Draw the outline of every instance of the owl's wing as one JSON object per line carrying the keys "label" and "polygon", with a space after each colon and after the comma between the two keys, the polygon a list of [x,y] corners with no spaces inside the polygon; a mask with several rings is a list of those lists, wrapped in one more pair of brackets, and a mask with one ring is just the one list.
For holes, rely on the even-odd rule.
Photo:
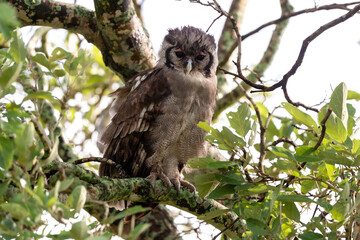
{"label": "owl's wing", "polygon": [[[153,154],[151,135],[152,126],[157,117],[161,114],[161,104],[165,98],[171,94],[167,79],[161,69],[151,69],[137,75],[132,79],[123,87],[112,94],[118,96],[110,111],[112,115],[111,122],[100,135],[99,142],[105,147],[104,158],[110,159],[121,166],[129,177],[147,177],[150,172],[144,165],[145,159]],[[106,176],[117,177],[116,167],[102,162],[99,169],[100,176]]]}

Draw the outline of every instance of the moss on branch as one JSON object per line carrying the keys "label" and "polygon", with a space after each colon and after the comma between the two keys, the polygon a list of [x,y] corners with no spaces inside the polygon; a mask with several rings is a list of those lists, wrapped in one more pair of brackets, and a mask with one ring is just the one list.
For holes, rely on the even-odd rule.
{"label": "moss on branch", "polygon": [[35,1],[33,5],[29,1],[11,0],[6,0],[17,10],[17,15],[23,26],[35,25],[36,26],[49,26],[55,28],[62,28],[72,32],[82,34],[86,40],[92,43],[99,48],[102,54],[105,64],[126,80],[130,79],[134,75],[146,69],[153,67],[155,63],[155,57],[153,49],[147,33],[143,27],[141,22],[137,16],[132,1],[95,1],[96,13],[95,12],[75,4],[69,4],[47,0]]}
{"label": "moss on branch", "polygon": [[[134,202],[160,203],[170,205],[178,208],[193,214],[220,230],[225,230],[225,234],[232,238],[241,236],[243,229],[240,221],[237,221],[237,217],[235,213],[228,211],[226,207],[211,199],[205,199],[183,188],[178,192],[174,189],[169,190],[159,179],[156,183],[156,191],[153,190],[148,179],[140,178],[118,179],[114,179],[106,177],[100,177],[94,173],[79,166],[70,163],[62,162],[53,162],[44,168],[47,171],[62,169],[67,177],[76,177],[72,187],[79,185],[84,185],[88,191],[88,199],[99,201],[110,202],[120,200],[128,200]],[[59,178],[58,173],[49,178],[49,184],[54,185]],[[220,213],[212,217],[207,217],[219,210],[224,210]]]}
{"label": "moss on branch", "polygon": [[103,58],[105,63],[115,71],[123,76],[127,80],[137,73],[154,66],[155,64],[155,57],[152,46],[147,33],[144,29],[140,19],[138,18],[132,1],[116,1],[94,0],[98,25],[100,29],[100,34],[104,41],[107,51],[103,52]]}

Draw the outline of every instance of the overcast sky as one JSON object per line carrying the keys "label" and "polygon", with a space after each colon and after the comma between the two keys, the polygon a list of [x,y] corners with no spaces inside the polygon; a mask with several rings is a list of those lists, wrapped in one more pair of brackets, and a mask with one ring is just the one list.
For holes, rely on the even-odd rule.
{"label": "overcast sky", "polygon": [[[349,89],[360,91],[360,44],[360,16],[355,16],[349,20],[327,31],[310,44],[303,63],[296,74],[290,78],[288,89],[290,95],[294,101],[300,101],[310,105],[315,105],[331,95],[331,90],[344,80]],[[212,9],[184,0],[180,1],[172,0],[144,0],[143,5],[143,16],[146,28],[150,34],[155,51],[158,51],[162,40],[168,29],[188,25],[192,25],[206,30],[219,14]],[[279,80],[291,68],[297,57],[303,40],[314,31],[322,25],[346,13],[342,10],[333,10],[301,15],[291,19],[282,39],[280,47],[269,70],[265,72],[264,80],[274,81]],[[241,31],[244,34],[264,23],[275,19],[280,16],[279,0],[249,0]],[[264,51],[274,27],[270,26],[259,33],[243,41],[242,66],[251,67],[258,62]],[[344,0],[333,1],[329,0],[290,0],[296,11],[307,8],[312,8],[316,4],[344,3]],[[221,17],[212,27],[209,32],[218,38],[221,32],[225,19]],[[218,0],[224,9],[229,9],[231,0]],[[78,0],[78,3],[93,9],[92,1]],[[278,97],[271,102],[285,101],[280,94],[273,94]],[[279,89],[274,93],[280,93]]]}

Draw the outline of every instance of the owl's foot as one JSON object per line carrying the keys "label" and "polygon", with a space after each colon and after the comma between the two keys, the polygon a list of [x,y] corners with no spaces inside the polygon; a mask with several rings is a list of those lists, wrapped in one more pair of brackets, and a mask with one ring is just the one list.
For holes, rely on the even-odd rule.
{"label": "owl's foot", "polygon": [[157,179],[163,180],[161,181],[169,188],[167,189],[171,189],[171,182],[169,178],[161,171],[157,172],[151,172],[149,176],[146,178],[150,180],[150,183],[154,191],[155,189],[155,183]]}
{"label": "owl's foot", "polygon": [[180,190],[180,186],[182,186],[188,189],[190,192],[195,193],[196,191],[196,190],[195,186],[190,183],[187,181],[183,180],[179,178],[174,178],[169,180],[171,181],[171,182],[174,186],[178,193]]}
{"label": "owl's foot", "polygon": [[168,189],[168,191],[170,191],[173,184],[178,193],[180,191],[180,187],[182,186],[188,189],[190,192],[194,193],[197,191],[196,190],[195,186],[188,182],[184,180],[180,179],[180,177],[170,178],[167,176],[161,171],[154,171],[150,173],[150,175],[146,178],[150,180],[150,183],[154,191],[156,189],[155,184],[157,179],[160,179]]}

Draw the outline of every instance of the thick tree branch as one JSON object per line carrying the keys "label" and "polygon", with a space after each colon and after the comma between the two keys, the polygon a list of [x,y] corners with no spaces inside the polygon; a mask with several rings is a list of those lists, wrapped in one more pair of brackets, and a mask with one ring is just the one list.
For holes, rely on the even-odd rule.
{"label": "thick tree branch", "polygon": [[105,64],[127,80],[137,73],[154,66],[155,62],[155,56],[150,42],[148,36],[135,12],[132,1],[103,1],[99,0],[95,1],[96,13],[78,5],[55,2],[48,0],[41,0],[41,2],[32,4],[26,1],[14,0],[6,0],[15,7],[19,18],[24,26],[34,25],[41,26],[48,26],[56,28],[63,28],[73,32],[82,34],[86,40],[92,43],[99,48],[102,53]]}
{"label": "thick tree branch", "polygon": [[101,50],[105,49],[102,41],[98,34],[99,29],[98,28],[94,12],[83,7],[82,6],[46,0],[41,0],[40,4],[34,4],[32,5],[22,0],[6,0],[14,6],[17,11],[17,15],[23,26],[35,25],[38,26],[49,26],[55,28],[61,28],[81,34],[90,42],[97,46]]}
{"label": "thick tree branch", "polygon": [[99,27],[101,36],[104,41],[106,47],[106,51],[102,52],[105,64],[121,75],[127,80],[139,72],[152,67],[155,65],[155,58],[151,43],[139,19],[136,14],[132,0],[123,1],[94,0],[97,20]]}
{"label": "thick tree branch", "polygon": [[[220,230],[226,229],[225,234],[232,238],[241,236],[242,232],[242,227],[240,222],[233,223],[238,218],[233,212],[226,212],[227,208],[215,201],[210,199],[204,199],[195,194],[183,189],[178,192],[174,189],[169,191],[160,180],[156,182],[156,191],[153,190],[148,179],[139,178],[121,179],[113,179],[106,177],[101,178],[91,171],[86,170],[79,166],[64,162],[54,162],[45,167],[46,171],[56,170],[60,168],[64,169],[67,176],[75,176],[78,180],[73,182],[74,186],[81,184],[85,186],[88,191],[88,199],[99,201],[109,202],[119,200],[128,200],[134,202],[161,203],[173,206],[194,214]],[[225,212],[214,217],[206,217],[218,210],[223,210]],[[49,179],[49,184],[54,185],[58,177],[54,176]]]}

